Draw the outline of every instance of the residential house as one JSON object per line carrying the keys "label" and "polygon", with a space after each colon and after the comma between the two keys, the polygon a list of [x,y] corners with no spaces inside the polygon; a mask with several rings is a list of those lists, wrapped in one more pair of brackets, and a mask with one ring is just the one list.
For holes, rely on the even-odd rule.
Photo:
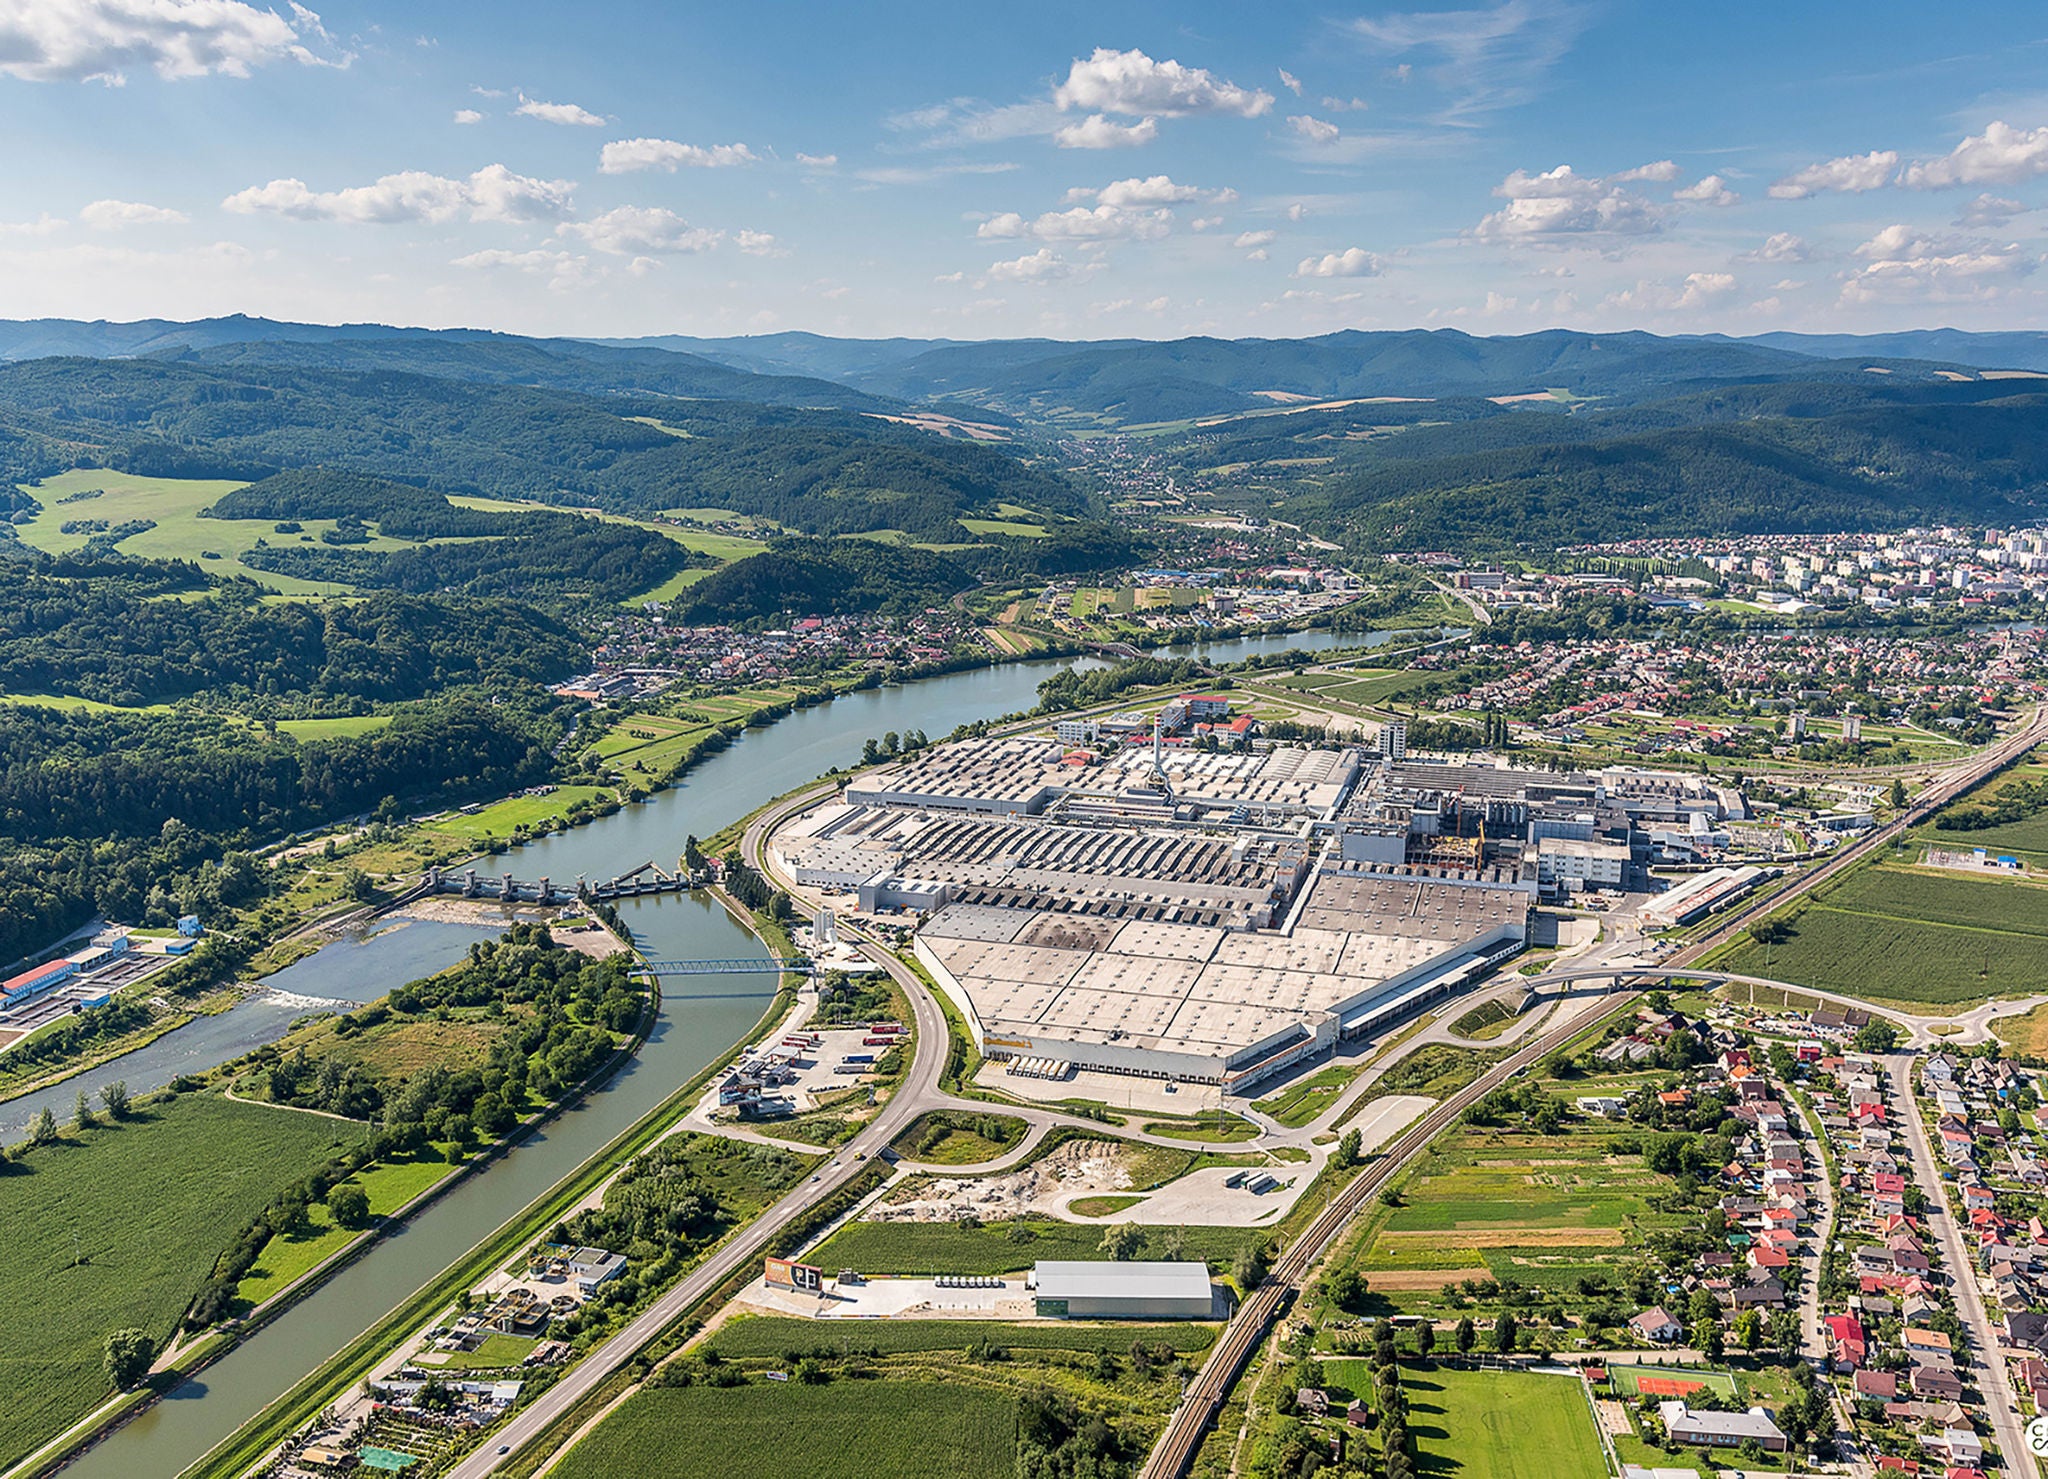
{"label": "residential house", "polygon": [[1673,1442],[1690,1446],[1736,1448],[1753,1441],[1767,1452],[1786,1452],[1789,1446],[1786,1436],[1763,1407],[1752,1407],[1746,1412],[1694,1412],[1682,1401],[1668,1400],[1659,1404],[1659,1413],[1668,1436]]}
{"label": "residential house", "polygon": [[1648,1308],[1633,1317],[1628,1321],[1629,1328],[1644,1340],[1666,1344],[1674,1342],[1683,1335],[1683,1328],[1662,1306]]}

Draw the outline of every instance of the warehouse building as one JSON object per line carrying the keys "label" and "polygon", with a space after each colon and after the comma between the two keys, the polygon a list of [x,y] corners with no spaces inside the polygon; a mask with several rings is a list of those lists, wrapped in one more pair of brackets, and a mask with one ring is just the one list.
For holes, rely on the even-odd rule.
{"label": "warehouse building", "polygon": [[1174,1081],[1222,1084],[1232,1091],[1331,1048],[1342,1039],[1377,1032],[1420,1007],[1455,992],[1524,943],[1531,898],[1512,880],[1419,869],[1372,872],[1332,869],[1317,874],[1280,931],[1235,929],[1180,917],[1094,912],[1088,899],[1065,912],[962,901],[934,913],[912,941],[918,959],[967,1019],[983,1055],[994,1060],[1029,1060]]}
{"label": "warehouse building", "polygon": [[1205,1262],[1077,1261],[1043,1261],[1036,1264],[1032,1276],[1036,1314],[1042,1318],[1153,1319],[1208,1319],[1222,1316]]}
{"label": "warehouse building", "polygon": [[80,968],[76,960],[62,959],[35,967],[0,982],[0,1008],[11,1008],[25,1004],[42,996],[77,974]]}

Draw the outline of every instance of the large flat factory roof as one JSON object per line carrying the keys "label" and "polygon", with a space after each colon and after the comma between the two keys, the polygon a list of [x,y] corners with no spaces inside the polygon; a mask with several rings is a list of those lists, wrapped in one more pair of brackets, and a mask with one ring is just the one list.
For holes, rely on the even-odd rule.
{"label": "large flat factory roof", "polygon": [[[1125,805],[1155,781],[1154,749],[1135,745],[1106,763],[1069,763],[1062,747],[1042,737],[994,740],[966,740],[935,746],[900,764],[856,778],[847,788],[846,801],[856,805],[898,805],[989,814],[1036,815],[1061,797]],[[1160,751],[1156,763],[1168,780],[1173,808],[1226,811],[1245,806],[1289,816],[1328,817],[1349,791],[1364,759],[1356,748],[1331,751],[1289,746],[1251,752],[1212,752],[1174,747]],[[1145,804],[1165,806],[1163,797]]]}
{"label": "large flat factory roof", "polygon": [[1296,928],[1355,932],[1429,939],[1470,936],[1498,924],[1525,926],[1530,903],[1527,893],[1506,887],[1475,886],[1442,870],[1410,868],[1394,871],[1324,873],[1296,918]]}
{"label": "large flat factory roof", "polygon": [[1282,746],[1248,753],[1132,746],[1106,759],[1070,759],[1044,737],[951,742],[853,780],[837,803],[773,841],[801,885],[858,892],[862,908],[923,913],[913,944],[921,961],[969,1019],[978,1043],[991,1058],[1074,1064],[1141,1075],[1223,1084],[1245,1083],[1456,988],[1525,936],[1530,894],[1511,877],[1422,866],[1317,869],[1325,848],[1305,824],[1334,817],[1368,764],[1359,750]]}
{"label": "large flat factory roof", "polygon": [[1417,986],[1464,979],[1445,967],[1522,938],[1529,901],[1526,893],[1465,880],[1330,872],[1315,877],[1290,932],[1232,930],[1155,920],[1127,920],[1110,931],[1083,915],[1052,920],[1023,910],[954,904],[935,913],[916,936],[919,956],[967,1012],[985,1051],[1037,1056],[1150,1075],[1221,1081],[1283,1053],[1333,1041],[1343,1024]]}

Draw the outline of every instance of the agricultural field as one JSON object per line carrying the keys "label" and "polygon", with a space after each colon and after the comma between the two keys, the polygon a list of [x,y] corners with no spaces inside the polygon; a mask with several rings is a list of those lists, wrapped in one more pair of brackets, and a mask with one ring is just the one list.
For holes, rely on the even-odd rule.
{"label": "agricultural field", "polygon": [[1567,1136],[1503,1132],[1462,1124],[1442,1135],[1402,1189],[1400,1206],[1375,1205],[1352,1248],[1357,1267],[1378,1299],[1400,1312],[1442,1314],[1451,1308],[1444,1285],[1485,1278],[1551,1289],[1568,1289],[1584,1276],[1616,1277],[1623,1249],[1642,1244],[1647,1234],[1685,1226],[1685,1216],[1654,1211],[1647,1200],[1673,1184],[1646,1169],[1639,1154],[1616,1154],[1609,1144],[1627,1131],[1575,1123]]}
{"label": "agricultural field", "polygon": [[[348,1244],[359,1232],[336,1224],[323,1203],[311,1204],[305,1224],[298,1232],[273,1237],[237,1289],[237,1314],[242,1314],[267,1300]],[[403,1158],[381,1163],[349,1178],[349,1183],[361,1186],[368,1195],[372,1220],[388,1216],[456,1171],[437,1145]]]}
{"label": "agricultural field", "polygon": [[[584,507],[572,510],[609,522],[635,525],[655,531],[685,547],[725,563],[763,551],[767,539],[780,531],[771,521],[753,520],[721,510],[669,510],[662,519],[643,519]],[[561,510],[562,506],[538,501],[506,500],[475,496],[448,495],[450,503],[463,507],[491,511]],[[762,537],[757,539],[705,529],[679,526],[668,519],[679,520],[683,525],[731,520],[751,527],[758,524]],[[651,597],[644,595],[634,598],[634,603]],[[709,571],[693,571],[699,577]]]}
{"label": "agricultural field", "polygon": [[[43,512],[30,523],[16,526],[23,543],[53,554],[83,548],[91,533],[63,534],[64,522],[92,520],[114,525],[141,520],[153,520],[156,527],[120,540],[120,551],[140,557],[190,560],[199,563],[210,575],[245,576],[278,593],[298,595],[345,591],[351,588],[332,582],[310,581],[248,568],[238,559],[261,539],[273,544],[297,542],[300,535],[275,533],[273,520],[220,520],[199,518],[199,512],[244,483],[235,481],[152,478],[98,469],[81,469],[62,474],[25,489],[43,505]],[[317,541],[319,534],[335,527],[335,520],[301,520],[304,534]],[[404,542],[378,536],[358,549],[390,549],[410,547]],[[64,496],[99,488],[101,496],[72,503],[59,503]]]}
{"label": "agricultural field", "polygon": [[563,785],[546,794],[535,796],[512,796],[487,806],[475,813],[451,813],[426,824],[427,831],[473,844],[492,836],[508,837],[521,826],[531,829],[540,823],[563,816],[571,805],[578,800],[600,801],[612,798],[611,789],[585,785]]}
{"label": "agricultural field", "polygon": [[[1420,1472],[1445,1479],[1579,1479],[1608,1472],[1592,1415],[1577,1379],[1517,1372],[1453,1370],[1445,1366],[1402,1366],[1400,1382],[1410,1404],[1409,1429],[1417,1444]],[[1362,1368],[1356,1379],[1370,1388],[1370,1377]]]}
{"label": "agricultural field", "polygon": [[1192,1322],[1149,1324],[1118,1322],[1098,1324],[1067,1321],[1033,1324],[1004,1324],[950,1320],[880,1320],[849,1324],[770,1316],[743,1316],[722,1326],[710,1342],[725,1358],[782,1358],[794,1352],[839,1352],[847,1342],[883,1355],[959,1350],[982,1339],[1013,1349],[1123,1352],[1135,1341],[1168,1346],[1185,1355],[1205,1351],[1215,1342],[1217,1326]]}
{"label": "agricultural field", "polygon": [[1001,535],[1033,539],[1042,539],[1050,536],[1050,531],[1043,526],[1035,523],[1011,519],[962,518],[958,522],[971,533],[986,535]]}
{"label": "agricultural field", "polygon": [[2048,948],[2048,889],[2010,880],[1961,876],[1950,873],[1885,864],[1861,868],[1785,918],[1790,934],[1770,945],[1745,934],[1714,963],[1720,968],[1876,999],[1940,1006],[2024,993],[2039,985],[2041,953]]}
{"label": "agricultural field", "polygon": [[[827,1268],[852,1268],[864,1273],[926,1276],[939,1274],[998,1275],[1024,1270],[1039,1260],[1082,1260],[1107,1258],[1101,1250],[1103,1228],[1040,1218],[1020,1218],[984,1224],[855,1221],[838,1230],[810,1256],[812,1261]],[[1172,1257],[1170,1243],[1177,1241],[1183,1257],[1206,1260],[1226,1270],[1245,1243],[1268,1234],[1247,1229],[1191,1226],[1170,1228],[1142,1227],[1147,1243],[1137,1256],[1147,1258]]]}
{"label": "agricultural field", "polygon": [[18,1382],[0,1414],[0,1467],[10,1464],[75,1421],[109,1394],[101,1363],[101,1343],[110,1332],[133,1326],[164,1342],[231,1239],[279,1190],[358,1136],[361,1127],[324,1118],[196,1095],[138,1105],[129,1122],[76,1133],[9,1163],[0,1188],[12,1250],[0,1278],[9,1318],[0,1324],[0,1367],[35,1377]]}
{"label": "agricultural field", "polygon": [[[1994,853],[2021,854],[2037,868],[2048,868],[2048,809],[2012,822],[1975,830],[1942,830],[1930,824],[1917,827],[1913,834],[1915,842],[1961,851],[1982,847]],[[1977,788],[1949,811],[1969,810],[1977,803],[1995,802],[2010,788],[2021,783],[2041,784],[2048,781],[2048,764],[2032,763],[2013,767],[1987,786]]]}
{"label": "agricultural field", "polygon": [[742,1470],[752,1479],[1009,1479],[1016,1463],[1016,1402],[1003,1393],[922,1381],[837,1381],[825,1386],[766,1382],[724,1389],[705,1386],[647,1389],[634,1394],[550,1471],[558,1479],[623,1479]]}
{"label": "agricultural field", "polygon": [[710,725],[683,718],[653,715],[636,715],[621,721],[588,751],[629,776],[653,780],[665,779],[700,745],[711,729]]}
{"label": "agricultural field", "polygon": [[355,737],[382,729],[390,724],[392,716],[387,714],[376,714],[322,718],[281,720],[278,724],[279,730],[301,740]]}

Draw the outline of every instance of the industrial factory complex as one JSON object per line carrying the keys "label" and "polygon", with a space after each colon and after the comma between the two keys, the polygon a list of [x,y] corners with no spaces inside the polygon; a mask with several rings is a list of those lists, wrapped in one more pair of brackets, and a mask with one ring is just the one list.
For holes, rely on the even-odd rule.
{"label": "industrial factory complex", "polygon": [[1464,987],[1525,944],[1538,902],[1645,888],[1661,835],[1693,837],[1743,813],[1740,794],[1677,773],[1617,771],[1589,775],[1407,759],[1396,735],[1375,750],[1265,744],[1168,744],[1166,718],[1187,723],[1185,700],[1143,734],[1120,740],[1074,734],[948,742],[850,782],[836,801],[812,810],[775,835],[777,860],[796,883],[875,915],[915,919],[914,955],[966,1018],[984,1055],[1036,1076],[1061,1077],[1077,1068],[1239,1089],[1349,1038],[1373,1033]]}

